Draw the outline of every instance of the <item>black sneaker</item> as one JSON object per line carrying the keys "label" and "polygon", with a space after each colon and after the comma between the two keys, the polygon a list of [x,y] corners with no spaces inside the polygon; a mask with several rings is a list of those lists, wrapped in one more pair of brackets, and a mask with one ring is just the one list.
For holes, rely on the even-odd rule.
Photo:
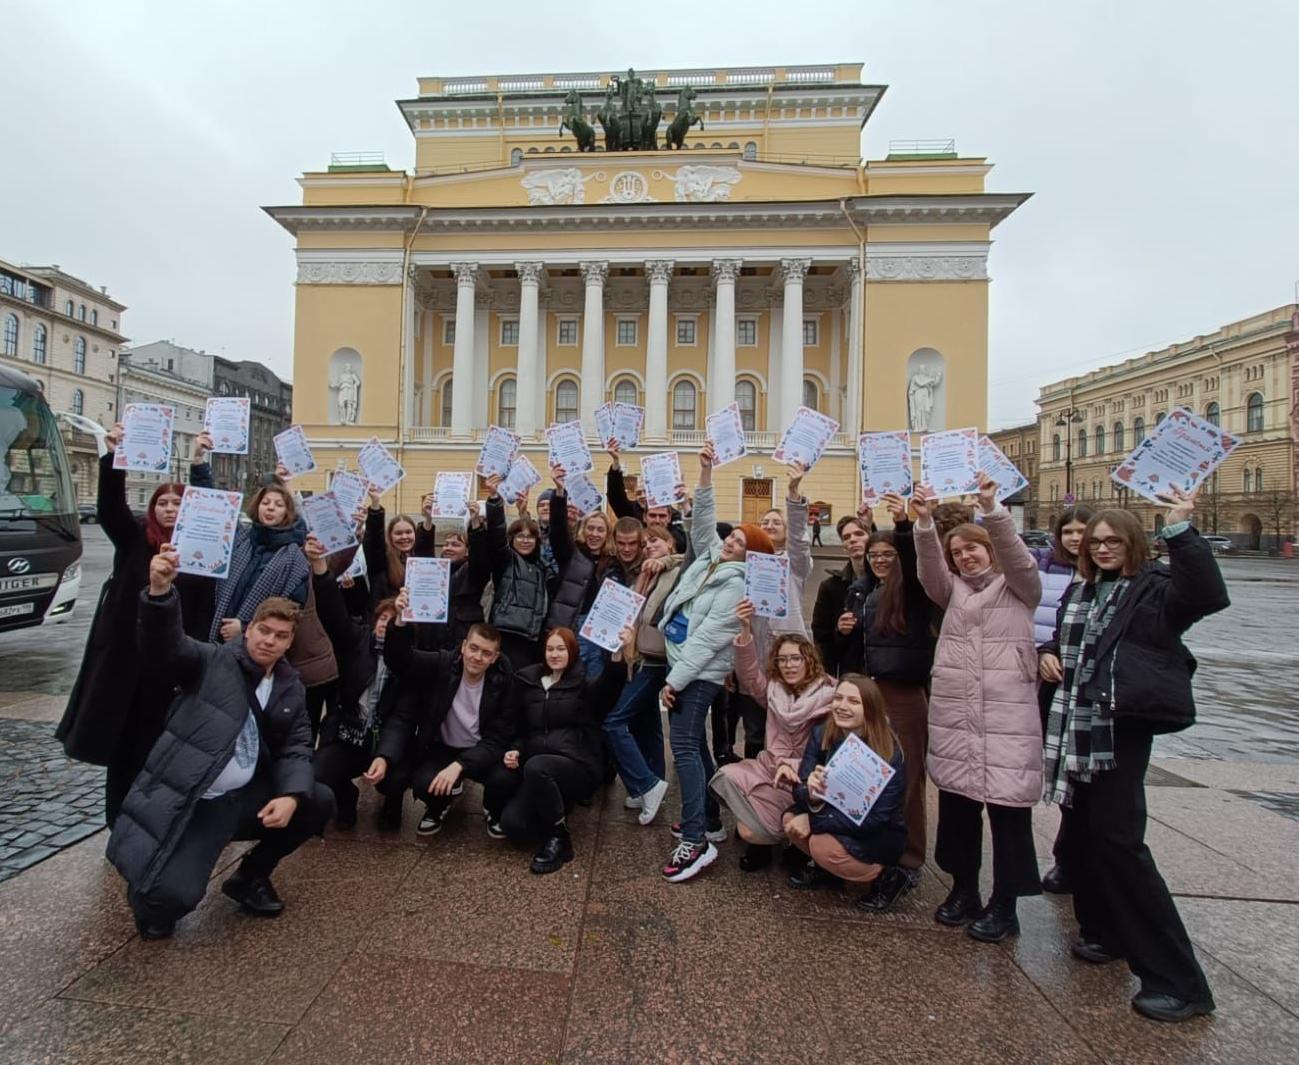
{"label": "black sneaker", "polygon": [[458,797],[462,795],[464,790],[464,782],[462,778],[454,785],[450,794],[453,797]]}
{"label": "black sneaker", "polygon": [[977,893],[964,888],[954,886],[945,900],[935,911],[935,919],[940,923],[950,927],[959,927],[967,924],[979,917],[984,909]]}
{"label": "black sneaker", "polygon": [[912,882],[906,871],[896,866],[885,869],[873,883],[868,891],[857,899],[855,903],[856,908],[864,912],[880,914],[887,912],[902,896],[912,889]]}
{"label": "black sneaker", "polygon": [[402,795],[385,797],[378,813],[377,822],[380,831],[399,831],[402,826],[403,816]]}
{"label": "black sneaker", "polygon": [[662,868],[661,873],[665,880],[675,883],[683,882],[695,876],[705,868],[716,860],[718,852],[711,842],[691,843],[682,841],[674,850],[668,861]]}
{"label": "black sneaker", "polygon": [[839,879],[823,869],[814,862],[809,860],[804,863],[803,867],[788,877],[788,882],[790,886],[796,889],[804,890],[837,883]]}
{"label": "black sneaker", "polygon": [[1142,991],[1133,997],[1131,1001],[1132,1008],[1140,1014],[1150,1019],[1170,1023],[1177,1023],[1214,1012],[1215,1006],[1212,998],[1199,1001],[1192,1001],[1180,999],[1173,995]]}
{"label": "black sneaker", "polygon": [[555,828],[555,834],[544,842],[532,860],[530,870],[533,874],[544,875],[558,871],[564,864],[575,859],[570,835],[562,824]]}
{"label": "black sneaker", "polygon": [[484,819],[486,826],[486,831],[490,838],[498,840],[506,838],[506,834],[499,821],[493,821],[489,815],[485,815]]}
{"label": "black sneaker", "polygon": [[171,937],[175,930],[175,925],[145,921],[137,917],[136,922],[137,932],[142,940],[159,940]]}
{"label": "black sneaker", "polygon": [[266,917],[276,917],[284,910],[284,904],[279,897],[269,879],[265,877],[246,877],[239,872],[222,883],[222,892],[240,905],[242,909],[257,916]]}
{"label": "black sneaker", "polygon": [[441,831],[449,814],[450,807],[449,805],[437,810],[427,807],[425,812],[418,824],[416,831],[417,836],[432,836]]}

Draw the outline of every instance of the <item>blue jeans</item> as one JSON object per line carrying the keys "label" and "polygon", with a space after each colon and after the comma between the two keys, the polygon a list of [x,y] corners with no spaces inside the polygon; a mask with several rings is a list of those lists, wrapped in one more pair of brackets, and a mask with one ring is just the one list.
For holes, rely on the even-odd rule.
{"label": "blue jeans", "polygon": [[658,697],[667,673],[666,664],[646,664],[642,663],[624,688],[615,706],[604,719],[603,727],[608,745],[617,762],[620,775],[630,796],[641,796],[667,775]]}
{"label": "blue jeans", "polygon": [[[608,657],[608,652],[603,648],[579,635],[578,637],[579,657],[584,667],[587,679],[592,681],[599,678],[603,673]],[[574,631],[579,632],[586,618],[587,614],[579,614],[574,623]]]}
{"label": "blue jeans", "polygon": [[706,740],[706,725],[709,709],[721,687],[719,683],[697,680],[687,685],[676,697],[675,705],[669,714],[670,744],[681,788],[682,804],[682,841],[703,844],[708,823],[716,823],[720,818],[720,806],[706,785],[716,771]]}

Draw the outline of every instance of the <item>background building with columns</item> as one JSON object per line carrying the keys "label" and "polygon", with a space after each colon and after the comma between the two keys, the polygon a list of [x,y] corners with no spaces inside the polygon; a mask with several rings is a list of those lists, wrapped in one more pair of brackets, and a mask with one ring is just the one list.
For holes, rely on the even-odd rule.
{"label": "background building with columns", "polygon": [[415,169],[404,173],[364,156],[338,156],[327,170],[302,175],[303,203],[266,209],[296,239],[295,420],[303,424],[325,468],[333,468],[373,434],[395,450],[409,473],[396,504],[410,509],[440,470],[471,470],[487,425],[510,426],[542,469],[546,425],[579,417],[594,435],[593,410],[608,399],[645,406],[644,452],[678,448],[690,480],[707,413],[736,401],[755,453],[717,474],[723,514],[754,514],[779,499],[783,486],[769,453],[800,403],[835,417],[843,429],[807,481],[806,491],[835,517],[854,507],[858,491],[852,445],[858,430],[985,426],[990,231],[1028,197],[984,191],[987,161],[958,156],[950,143],[895,145],[885,159],[862,162],[861,131],[885,89],[862,82],[860,64],[754,69],[667,70],[639,75],[669,121],[690,105],[701,119],[679,150],[581,151],[555,132],[577,96],[589,122],[607,94],[608,74],[582,73],[420,79],[418,97],[397,102],[415,140]]}

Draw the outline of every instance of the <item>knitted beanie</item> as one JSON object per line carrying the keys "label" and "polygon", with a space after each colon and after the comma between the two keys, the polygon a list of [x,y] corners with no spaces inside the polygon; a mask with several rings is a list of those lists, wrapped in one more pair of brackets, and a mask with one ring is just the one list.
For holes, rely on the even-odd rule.
{"label": "knitted beanie", "polygon": [[743,523],[734,527],[744,534],[747,551],[765,554],[775,554],[774,544],[768,534],[758,525],[751,523]]}

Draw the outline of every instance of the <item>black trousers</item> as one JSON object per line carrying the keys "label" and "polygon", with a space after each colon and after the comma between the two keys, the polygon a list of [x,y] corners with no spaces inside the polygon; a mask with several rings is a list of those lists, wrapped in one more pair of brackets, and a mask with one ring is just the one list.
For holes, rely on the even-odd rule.
{"label": "black trousers", "polygon": [[305,692],[307,713],[311,724],[313,740],[319,736],[321,723],[327,710],[332,713],[336,710],[338,681],[334,680],[326,683],[307,688]]}
{"label": "black trousers", "polygon": [[[338,812],[355,814],[360,792],[353,781],[368,769],[375,756],[369,749],[334,740],[325,743],[314,752],[313,765],[316,780],[330,789],[334,796]],[[409,785],[411,772],[410,766],[390,766],[385,778],[375,789],[387,800],[395,800],[398,807],[404,791]]]}
{"label": "black trousers", "polygon": [[487,791],[505,799],[498,820],[509,838],[518,842],[526,842],[549,836],[556,824],[562,820],[577,802],[590,796],[599,783],[598,768],[562,755],[542,754],[527,759],[519,770],[506,770],[503,765],[490,770]]}
{"label": "black trousers", "polygon": [[765,745],[766,711],[757,701],[737,690],[729,692],[724,685],[710,708],[714,758],[723,758],[727,754],[733,754],[738,725],[742,722],[744,726],[744,758],[749,759],[755,758]]}
{"label": "black trousers", "polygon": [[[424,751],[419,761],[411,769],[407,778],[413,797],[426,804],[429,815],[438,815],[452,803],[452,795],[436,796],[430,793],[429,789],[435,777],[452,762],[459,759],[465,749],[459,749],[437,742]],[[475,781],[484,785],[484,806],[493,820],[498,820],[502,808],[514,789],[504,774],[509,774],[501,762],[482,771],[466,769],[461,778]]]}
{"label": "black trousers", "polygon": [[1115,769],[1094,775],[1090,783],[1074,782],[1072,806],[1062,808],[1065,829],[1062,836],[1064,866],[1073,881],[1073,901],[1082,937],[1124,956],[1145,991],[1170,994],[1188,1001],[1205,1001],[1212,995],[1196,958],[1188,934],[1145,840],[1147,809],[1144,782],[1151,752],[1152,736],[1119,728],[1115,736]]}
{"label": "black trousers", "polygon": [[985,804],[958,794],[939,789],[935,859],[940,868],[952,875],[955,885],[977,891],[982,858],[983,812],[986,807],[992,835],[994,880],[992,900],[1008,903],[1018,897],[1041,894],[1032,827],[1032,810],[1028,807],[1012,807],[989,803]]}
{"label": "black trousers", "polygon": [[297,809],[287,827],[268,830],[257,818],[258,811],[275,796],[269,772],[263,768],[247,786],[212,800],[199,800],[186,827],[147,894],[130,889],[127,896],[135,916],[150,923],[170,925],[197,907],[206,892],[208,881],[223,848],[233,840],[257,840],[258,844],[245,855],[238,869],[246,877],[269,877],[279,862],[310,838],[321,834],[334,812],[334,797],[324,785],[317,783],[311,796],[300,796]]}

